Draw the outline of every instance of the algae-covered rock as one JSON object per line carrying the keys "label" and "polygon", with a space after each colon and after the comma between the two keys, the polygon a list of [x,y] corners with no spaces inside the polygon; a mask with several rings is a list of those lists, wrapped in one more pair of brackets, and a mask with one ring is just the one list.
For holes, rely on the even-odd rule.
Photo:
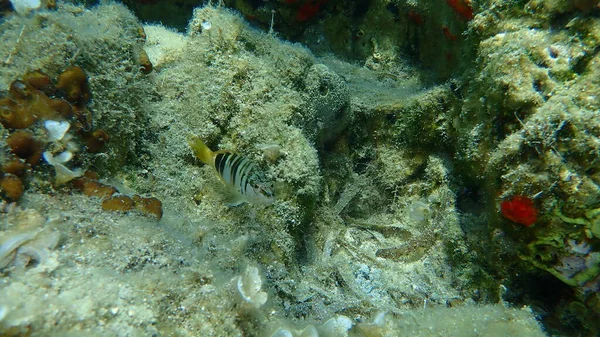
{"label": "algae-covered rock", "polygon": [[349,94],[347,86],[342,77],[329,69],[326,65],[321,64],[317,64],[312,66],[308,69],[303,83],[307,96],[305,100],[308,106],[304,108],[306,114],[299,117],[299,127],[304,130],[308,138],[320,145],[337,137],[352,121],[351,112],[349,108]]}
{"label": "algae-covered rock", "polygon": [[[454,125],[457,129],[457,166],[465,176],[477,177],[488,196],[488,212],[492,219],[492,226],[509,235],[494,249],[501,251],[513,246],[506,252],[519,255],[523,268],[534,274],[543,271],[574,288],[578,301],[586,302],[588,313],[577,318],[578,324],[592,331],[598,331],[598,326],[589,319],[597,309],[597,290],[600,270],[596,267],[598,238],[594,234],[595,212],[600,202],[599,182],[597,178],[600,129],[597,122],[600,100],[593,92],[599,90],[598,53],[599,21],[580,3],[530,1],[523,7],[489,0],[488,5],[497,9],[483,10],[473,21],[471,28],[483,37],[478,49],[476,72],[467,86],[464,103]],[[501,217],[499,203],[515,196],[525,196],[539,214],[535,223],[530,229]],[[503,264],[500,259],[496,263],[501,269]],[[556,307],[550,310],[569,310]]]}
{"label": "algae-covered rock", "polygon": [[40,69],[54,79],[66,69],[75,65],[80,67],[87,73],[92,100],[87,105],[92,112],[91,123],[94,128],[104,128],[112,138],[108,156],[99,155],[94,158],[95,167],[114,172],[126,163],[139,163],[145,148],[139,140],[141,135],[147,130],[147,116],[142,107],[142,96],[150,87],[145,80],[138,61],[138,55],[142,52],[143,40],[139,31],[141,25],[133,15],[122,6],[114,4],[109,6],[104,6],[97,10],[86,10],[80,7],[65,5],[58,11],[47,11],[37,12],[27,16],[10,16],[0,23],[0,34],[3,41],[0,56],[4,63],[0,72],[0,90],[6,90],[11,82],[29,71]]}
{"label": "algae-covered rock", "polygon": [[[301,82],[303,75],[313,63],[312,56],[303,48],[279,43],[275,38],[247,28],[240,17],[208,7],[197,10],[189,28],[189,34],[185,39],[184,51],[176,61],[164,66],[156,76],[160,85],[157,89],[161,99],[150,106],[156,111],[168,111],[168,113],[155,115],[153,122],[160,130],[160,143],[150,147],[170,149],[163,158],[158,158],[148,163],[152,171],[162,176],[167,172],[196,171],[201,167],[189,161],[190,151],[185,140],[191,134],[199,135],[213,150],[223,149],[243,154],[262,166],[271,180],[281,182],[276,193],[282,198],[287,198],[286,193],[293,191],[289,197],[307,206],[314,200],[320,189],[320,174],[315,150],[305,134],[317,134],[316,124],[305,130],[294,126],[290,123],[297,115],[308,114],[303,94],[295,89],[295,85]],[[202,178],[190,183],[184,180],[174,180],[172,189],[175,195],[198,193],[200,183],[205,179],[216,189],[220,183],[213,171],[205,170]],[[278,148],[279,155],[266,154],[263,149]],[[211,29],[202,29],[202,22],[210,22]],[[221,203],[216,192],[214,202]],[[206,202],[199,207],[208,207]]]}

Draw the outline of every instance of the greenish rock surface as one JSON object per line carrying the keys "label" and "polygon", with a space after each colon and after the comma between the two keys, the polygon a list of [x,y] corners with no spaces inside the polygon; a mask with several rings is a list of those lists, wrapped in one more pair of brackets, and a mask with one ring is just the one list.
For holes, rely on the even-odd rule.
{"label": "greenish rock surface", "polygon": [[[598,1],[566,2],[527,2],[523,4],[488,1],[478,4],[482,10],[470,24],[469,33],[477,36],[480,40],[476,65],[464,88],[464,100],[459,114],[453,119],[457,134],[457,165],[466,176],[477,177],[486,192],[490,225],[498,231],[490,237],[499,257],[510,246],[516,251],[523,268],[533,273],[543,270],[574,289],[576,296],[567,300],[570,308],[553,307],[564,324],[597,332],[599,327],[592,318],[598,311],[598,290],[600,278],[598,266],[598,237],[595,233],[596,211],[599,203],[598,156],[600,130],[597,123],[600,100],[598,96],[598,45],[600,22],[592,12],[597,10]],[[538,220],[534,226],[527,228],[500,218],[499,203],[514,196],[525,196],[533,201],[539,213]],[[496,267],[502,269],[502,261],[497,261]],[[497,236],[501,232],[509,237]]]}

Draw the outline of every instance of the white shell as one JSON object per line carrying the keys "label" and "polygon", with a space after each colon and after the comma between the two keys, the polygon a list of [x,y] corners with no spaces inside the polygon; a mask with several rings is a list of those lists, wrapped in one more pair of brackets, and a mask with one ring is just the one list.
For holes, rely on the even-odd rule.
{"label": "white shell", "polygon": [[44,122],[44,126],[48,132],[48,141],[52,142],[57,141],[63,139],[63,138],[70,127],[70,123],[66,121],[60,121],[48,120]]}
{"label": "white shell", "polygon": [[55,169],[55,184],[59,185],[63,184],[75,178],[80,177],[84,174],[83,170],[79,168],[71,170],[66,167],[58,160],[54,157],[50,151],[43,152],[43,157],[48,164],[52,165]]}
{"label": "white shell", "polygon": [[307,325],[304,330],[300,333],[299,337],[319,337],[319,334],[316,328],[312,325]]}
{"label": "white shell", "polygon": [[342,315],[338,315],[338,316],[330,319],[320,326],[318,330],[320,331],[323,336],[332,337],[347,337],[348,335],[347,331],[351,329],[353,325],[352,320],[347,317]]}
{"label": "white shell", "polygon": [[54,166],[56,162],[54,158],[54,157],[50,151],[44,151],[42,155],[45,161],[49,164],[53,166]]}
{"label": "white shell", "polygon": [[210,30],[212,27],[212,25],[210,21],[203,21],[201,24],[202,29],[205,30]]}
{"label": "white shell", "polygon": [[31,11],[39,9],[42,5],[41,0],[10,0],[14,10],[19,14],[24,15],[22,14],[26,14]]}
{"label": "white shell", "polygon": [[278,330],[274,332],[271,336],[272,337],[293,337],[293,334],[288,330],[282,329],[278,329]]}
{"label": "white shell", "polygon": [[65,151],[53,157],[56,162],[63,163],[63,164],[69,161],[73,158],[73,153],[69,151]]}
{"label": "white shell", "polygon": [[54,166],[56,175],[55,178],[55,184],[60,185],[79,177],[83,176],[84,172],[81,168],[77,168],[73,170],[71,170],[67,168],[63,165],[62,164],[58,164]]}
{"label": "white shell", "polygon": [[245,272],[237,278],[237,288],[240,294],[244,301],[253,305],[258,308],[264,304],[267,300],[268,296],[266,292],[261,291],[262,282],[257,268],[253,266],[247,266]]}

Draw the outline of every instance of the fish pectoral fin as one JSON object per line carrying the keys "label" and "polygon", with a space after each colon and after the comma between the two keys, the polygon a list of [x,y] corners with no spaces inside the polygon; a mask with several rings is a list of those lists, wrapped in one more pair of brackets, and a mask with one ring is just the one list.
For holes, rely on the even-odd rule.
{"label": "fish pectoral fin", "polygon": [[232,198],[226,200],[226,204],[231,207],[238,206],[248,201],[241,195],[236,195],[238,196],[232,196]]}
{"label": "fish pectoral fin", "polygon": [[222,196],[222,202],[231,207],[238,206],[248,201],[236,188],[225,184],[219,189]]}

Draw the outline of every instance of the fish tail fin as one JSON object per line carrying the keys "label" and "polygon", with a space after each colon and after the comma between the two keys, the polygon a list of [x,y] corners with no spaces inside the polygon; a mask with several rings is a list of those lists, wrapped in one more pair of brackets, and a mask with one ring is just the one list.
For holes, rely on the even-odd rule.
{"label": "fish tail fin", "polygon": [[196,157],[206,164],[214,167],[214,160],[213,153],[199,137],[193,135],[188,138],[188,144],[192,149]]}

